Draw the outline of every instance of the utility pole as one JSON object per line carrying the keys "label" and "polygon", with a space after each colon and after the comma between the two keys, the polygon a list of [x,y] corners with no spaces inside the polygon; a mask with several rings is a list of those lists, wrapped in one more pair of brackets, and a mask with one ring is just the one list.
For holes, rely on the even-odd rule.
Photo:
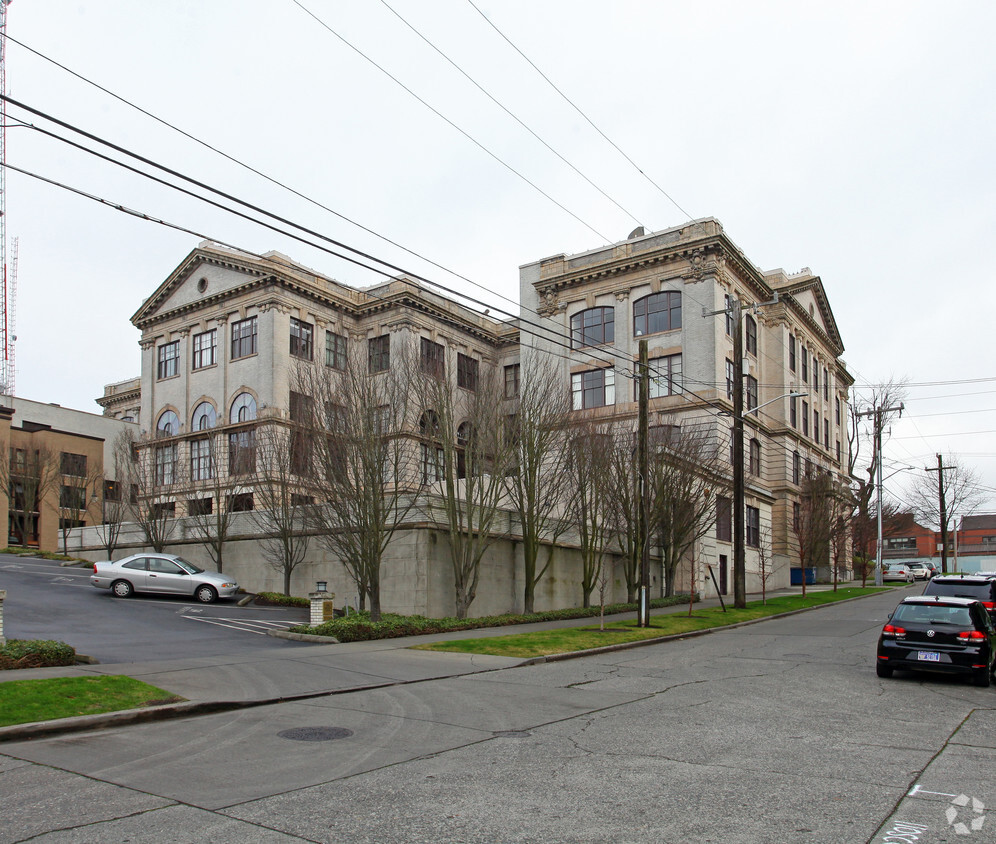
{"label": "utility pole", "polygon": [[869,416],[874,418],[874,446],[876,462],[877,525],[875,581],[876,586],[883,586],[882,558],[883,528],[882,506],[883,501],[882,437],[883,415],[887,413],[898,412],[901,416],[904,406],[901,402],[897,407],[884,408],[878,407],[854,415],[858,418]]}
{"label": "utility pole", "polygon": [[946,501],[943,480],[943,472],[946,470],[952,470],[957,467],[951,466],[943,466],[942,454],[936,454],[937,462],[937,468],[925,467],[925,471],[930,472],[935,470],[938,474],[938,490],[941,536],[941,549],[942,573],[947,573],[947,522]]}
{"label": "utility pole", "polygon": [[[745,537],[745,484],[744,461],[744,361],[742,312],[741,302],[731,294],[726,308],[710,312],[703,308],[703,317],[721,314],[729,317],[732,323],[733,357],[733,419],[732,442],[733,477],[733,534],[734,556],[733,565],[734,607],[746,608]],[[760,315],[762,306],[777,304],[779,294],[775,292],[772,300],[751,305],[749,310]]]}
{"label": "utility pole", "polygon": [[639,370],[637,458],[639,478],[639,515],[640,559],[640,583],[638,601],[638,627],[650,627],[649,585],[650,503],[649,488],[649,464],[648,445],[649,423],[648,407],[649,403],[649,360],[648,341],[642,338],[639,342]]}

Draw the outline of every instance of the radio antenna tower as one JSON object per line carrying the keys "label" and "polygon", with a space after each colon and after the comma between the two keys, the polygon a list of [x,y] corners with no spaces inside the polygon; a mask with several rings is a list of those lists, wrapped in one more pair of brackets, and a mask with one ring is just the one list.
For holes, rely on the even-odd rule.
{"label": "radio antenna tower", "polygon": [[[6,207],[6,128],[7,120],[5,100],[0,108],[0,267],[2,271],[2,285],[0,289],[0,348],[2,352],[0,363],[0,393],[12,396],[14,392],[14,361],[13,342],[14,302],[16,278],[16,242],[13,254],[13,266],[8,280],[7,257]],[[5,96],[8,92],[6,78],[6,34],[9,0],[0,0],[0,90]]]}

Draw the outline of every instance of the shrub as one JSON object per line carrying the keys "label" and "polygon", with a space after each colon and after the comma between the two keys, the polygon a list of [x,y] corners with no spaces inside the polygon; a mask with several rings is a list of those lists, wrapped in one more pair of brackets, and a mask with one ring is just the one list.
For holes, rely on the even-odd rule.
{"label": "shrub", "polygon": [[76,660],[75,649],[65,643],[51,640],[19,640],[13,639],[7,641],[5,645],[0,646],[0,670],[74,665]]}
{"label": "shrub", "polygon": [[269,592],[261,592],[257,594],[253,602],[260,605],[281,606],[310,607],[310,599],[285,595],[281,593]]}
{"label": "shrub", "polygon": [[[384,612],[380,622],[373,622],[368,611],[354,613],[311,627],[306,625],[292,628],[292,632],[333,637],[342,643],[429,634],[557,620],[597,617],[601,611],[598,606],[589,608],[577,607],[530,614],[511,614],[466,619],[446,618],[434,619],[416,615],[404,616]],[[651,608],[657,608],[686,603],[690,600],[687,594],[651,600]],[[637,604],[615,604],[605,606],[606,615],[634,611]]]}

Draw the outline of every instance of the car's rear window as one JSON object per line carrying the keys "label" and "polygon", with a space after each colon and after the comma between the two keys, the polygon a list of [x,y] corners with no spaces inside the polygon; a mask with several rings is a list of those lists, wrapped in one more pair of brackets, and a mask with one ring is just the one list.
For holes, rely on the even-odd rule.
{"label": "car's rear window", "polygon": [[938,595],[973,598],[979,600],[990,601],[991,587],[989,583],[977,584],[958,582],[938,582],[934,579],[927,587],[924,594],[929,595]]}
{"label": "car's rear window", "polygon": [[972,627],[973,623],[968,607],[948,606],[941,604],[900,604],[893,615],[893,620],[907,623],[916,622],[934,624],[945,624]]}

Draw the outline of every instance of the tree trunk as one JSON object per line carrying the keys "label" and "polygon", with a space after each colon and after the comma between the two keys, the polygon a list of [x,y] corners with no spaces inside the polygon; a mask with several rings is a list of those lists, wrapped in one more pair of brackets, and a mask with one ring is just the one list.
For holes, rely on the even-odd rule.
{"label": "tree trunk", "polygon": [[283,594],[289,597],[290,595],[291,569],[285,567],[283,573]]}

